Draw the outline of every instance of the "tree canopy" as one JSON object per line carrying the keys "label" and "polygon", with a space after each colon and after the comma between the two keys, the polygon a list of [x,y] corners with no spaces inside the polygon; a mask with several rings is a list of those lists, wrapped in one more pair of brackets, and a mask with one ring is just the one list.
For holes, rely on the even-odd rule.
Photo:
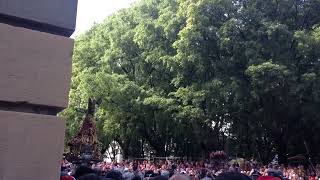
{"label": "tree canopy", "polygon": [[306,147],[310,147],[310,155],[315,157],[320,151],[320,134],[320,115],[318,111],[320,106],[320,23],[320,0],[141,0],[129,8],[120,11],[110,16],[102,24],[97,24],[84,34],[76,38],[73,60],[73,73],[69,107],[61,115],[67,119],[67,138],[73,136],[79,127],[89,97],[96,99],[98,103],[98,110],[96,114],[99,136],[106,149],[111,141],[117,141],[122,148],[125,157],[142,157],[151,151],[158,156],[177,156],[204,157],[214,150],[226,149],[229,154],[246,157],[253,157],[263,162],[269,162],[275,154],[279,154],[279,161],[286,164],[288,155],[307,154]]}

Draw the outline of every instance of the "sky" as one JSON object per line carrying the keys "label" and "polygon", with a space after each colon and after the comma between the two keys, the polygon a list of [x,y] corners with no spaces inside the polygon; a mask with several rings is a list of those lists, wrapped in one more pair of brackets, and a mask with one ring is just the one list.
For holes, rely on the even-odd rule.
{"label": "sky", "polygon": [[78,0],[77,19],[76,29],[74,33],[71,37],[73,37],[73,38],[78,35],[85,32],[85,31],[90,29],[90,28],[95,22],[97,23],[101,23],[106,17],[119,10],[123,8],[129,7],[135,0]]}

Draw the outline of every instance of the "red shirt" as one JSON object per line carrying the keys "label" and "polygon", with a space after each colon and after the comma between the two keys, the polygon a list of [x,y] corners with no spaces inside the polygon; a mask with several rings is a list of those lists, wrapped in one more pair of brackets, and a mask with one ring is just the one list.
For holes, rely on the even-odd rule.
{"label": "red shirt", "polygon": [[271,176],[261,176],[257,179],[260,180],[282,180],[280,178]]}
{"label": "red shirt", "polygon": [[312,180],[316,180],[316,176],[309,176],[309,178],[307,179]]}
{"label": "red shirt", "polygon": [[71,176],[63,176],[62,175],[61,180],[76,180]]}

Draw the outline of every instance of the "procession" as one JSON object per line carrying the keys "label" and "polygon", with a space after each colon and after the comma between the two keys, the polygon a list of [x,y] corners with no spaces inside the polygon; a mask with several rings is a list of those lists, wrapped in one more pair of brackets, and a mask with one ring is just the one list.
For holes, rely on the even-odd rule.
{"label": "procession", "polygon": [[146,161],[133,161],[124,161],[119,163],[105,162],[94,164],[90,167],[84,166],[76,168],[70,163],[64,161],[61,166],[61,180],[66,180],[67,178],[84,179],[88,176],[95,176],[101,179],[127,180],[160,179],[174,179],[175,175],[183,176],[187,180],[214,180],[218,178],[220,174],[238,174],[240,173],[246,176],[247,179],[257,180],[261,179],[268,180],[317,180],[320,170],[320,165],[318,165],[314,168],[310,166],[297,165],[295,166],[291,165],[287,166],[275,164],[263,165],[253,162],[247,161],[242,164],[226,162],[209,161],[209,160],[189,162],[179,161],[170,161],[172,160],[154,162]]}

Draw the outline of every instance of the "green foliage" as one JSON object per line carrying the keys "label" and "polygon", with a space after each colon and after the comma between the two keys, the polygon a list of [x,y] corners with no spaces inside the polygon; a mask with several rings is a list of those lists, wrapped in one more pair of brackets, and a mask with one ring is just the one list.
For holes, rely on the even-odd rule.
{"label": "green foliage", "polygon": [[123,149],[125,157],[131,156],[144,157],[144,147],[149,146],[158,156],[166,156],[170,155],[181,156],[185,155],[195,157],[204,156],[211,151],[226,148],[230,154],[256,158],[267,163],[274,154],[279,154],[280,162],[286,162],[286,156],[305,152],[304,141],[312,148],[311,154],[316,155],[320,150],[318,132],[320,128],[318,109],[320,102],[320,83],[318,78],[320,71],[320,19],[318,15],[320,0],[289,0],[285,1],[245,0],[141,0],[129,8],[120,11],[107,18],[102,24],[97,24],[90,30],[76,39],[73,63],[73,73],[69,107],[62,114],[68,121],[67,139],[74,135],[81,121],[85,107],[87,98],[92,97],[99,101],[97,116],[100,138],[106,148],[112,140],[117,141]]}

